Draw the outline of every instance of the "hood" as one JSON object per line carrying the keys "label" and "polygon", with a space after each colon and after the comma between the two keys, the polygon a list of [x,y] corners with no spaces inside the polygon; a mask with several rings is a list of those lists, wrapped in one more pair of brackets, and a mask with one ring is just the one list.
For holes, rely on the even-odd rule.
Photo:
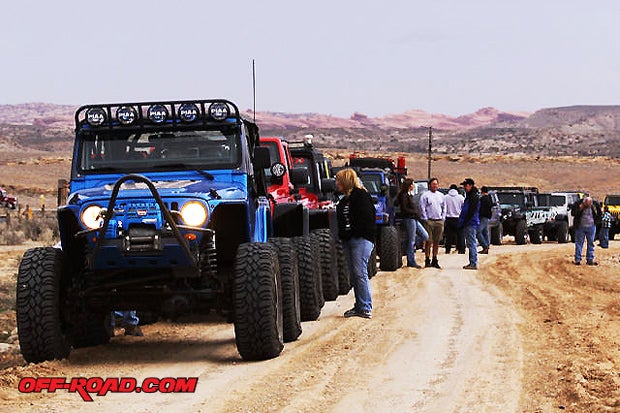
{"label": "hood", "polygon": [[[213,180],[199,180],[189,179],[167,180],[157,180],[153,179],[152,182],[158,192],[163,198],[168,197],[182,198],[187,197],[199,197],[206,200],[215,199],[219,196],[223,200],[243,199],[247,198],[246,180],[239,177],[229,175],[225,180],[223,176],[218,176]],[[147,185],[141,182],[135,182],[129,181],[122,184],[119,191],[119,199],[126,198],[151,198],[152,194]],[[78,195],[80,199],[97,198],[110,198],[114,185],[114,180],[106,182],[99,182],[100,185],[95,186],[85,189],[77,190],[70,196]]]}
{"label": "hood", "polygon": [[451,189],[449,190],[447,195],[452,196],[457,196],[459,194],[457,190],[455,189]]}

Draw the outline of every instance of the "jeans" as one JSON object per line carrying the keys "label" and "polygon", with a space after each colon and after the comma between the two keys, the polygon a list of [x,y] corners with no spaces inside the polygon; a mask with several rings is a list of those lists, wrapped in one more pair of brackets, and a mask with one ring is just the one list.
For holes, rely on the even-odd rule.
{"label": "jeans", "polygon": [[422,224],[422,223],[417,220],[415,220],[416,226],[416,230],[417,234],[421,236],[422,241],[426,241],[429,239],[429,235],[428,233]]}
{"label": "jeans", "polygon": [[609,244],[609,228],[601,228],[599,236],[599,245],[603,248],[608,248]]}
{"label": "jeans", "polygon": [[477,245],[478,247],[477,240],[477,228],[472,226],[467,226],[463,228],[463,232],[465,239],[466,245],[469,251],[469,265],[473,266],[477,266]]}
{"label": "jeans", "polygon": [[586,255],[586,262],[594,262],[594,239],[596,231],[596,226],[584,227],[578,226],[580,227],[575,228],[575,262],[580,262],[582,258],[582,254],[584,239],[585,238],[587,242]]}
{"label": "jeans", "polygon": [[403,222],[407,235],[406,243],[405,243],[407,259],[407,266],[416,266],[415,254],[416,246],[415,248],[416,238],[416,232],[417,224],[415,219],[403,219]]}
{"label": "jeans", "polygon": [[477,230],[477,237],[480,244],[484,249],[488,248],[490,244],[489,230],[488,223],[490,218],[484,217],[479,217],[480,223]]}
{"label": "jeans", "polygon": [[351,275],[351,282],[353,286],[355,297],[355,303],[354,308],[360,312],[372,312],[372,300],[368,275],[368,263],[370,255],[375,245],[370,241],[360,237],[357,238],[352,238],[343,242],[345,254],[350,265]]}

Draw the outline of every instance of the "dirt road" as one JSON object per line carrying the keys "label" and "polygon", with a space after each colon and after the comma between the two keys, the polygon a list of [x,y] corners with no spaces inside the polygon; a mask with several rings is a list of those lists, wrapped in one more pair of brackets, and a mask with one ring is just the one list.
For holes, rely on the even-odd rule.
{"label": "dirt road", "polygon": [[[162,322],[144,327],[145,338],[116,336],[109,345],[73,351],[69,360],[6,369],[0,372],[0,401],[12,411],[81,411],[104,412],[129,410],[139,412],[258,412],[275,411],[298,412],[404,411],[423,412],[501,412],[609,411],[620,408],[620,349],[619,341],[620,309],[618,274],[620,243],[614,242],[609,250],[597,250],[602,264],[598,267],[569,267],[572,244],[509,245],[493,248],[489,256],[481,256],[481,271],[461,270],[467,259],[462,255],[439,256],[443,269],[401,269],[393,273],[379,273],[372,281],[375,308],[373,320],[343,318],[341,314],[353,304],[352,293],[326,305],[319,321],[303,323],[304,332],[298,341],[288,344],[279,359],[253,363],[243,362],[236,351],[232,326],[211,316],[185,324]],[[199,377],[197,391],[192,394],[106,394],[85,405],[79,395],[66,392],[19,394],[16,389],[20,376],[69,377]],[[579,317],[588,318],[576,325]],[[602,277],[611,277],[608,284]]]}

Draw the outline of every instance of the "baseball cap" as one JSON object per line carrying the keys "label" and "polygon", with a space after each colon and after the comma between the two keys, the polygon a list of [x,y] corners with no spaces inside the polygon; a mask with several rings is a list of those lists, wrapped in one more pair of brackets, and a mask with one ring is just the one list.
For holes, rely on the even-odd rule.
{"label": "baseball cap", "polygon": [[465,185],[475,185],[475,183],[473,179],[471,178],[466,178],[460,185],[464,186]]}

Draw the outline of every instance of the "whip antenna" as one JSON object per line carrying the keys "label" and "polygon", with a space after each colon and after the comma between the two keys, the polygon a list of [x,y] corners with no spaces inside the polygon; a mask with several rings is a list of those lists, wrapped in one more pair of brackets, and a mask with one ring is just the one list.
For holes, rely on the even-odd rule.
{"label": "whip antenna", "polygon": [[252,63],[252,69],[253,89],[253,118],[255,124],[256,122],[256,82],[255,65],[255,61],[253,58]]}

